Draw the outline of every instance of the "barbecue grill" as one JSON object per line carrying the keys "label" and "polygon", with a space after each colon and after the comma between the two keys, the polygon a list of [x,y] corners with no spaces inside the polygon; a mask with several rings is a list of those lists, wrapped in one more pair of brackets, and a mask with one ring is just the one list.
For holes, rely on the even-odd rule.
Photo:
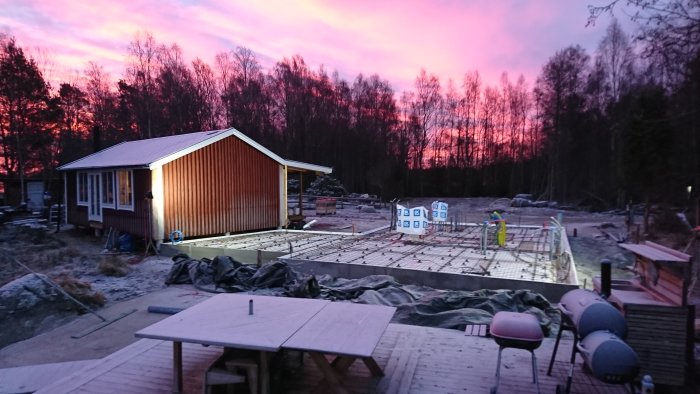
{"label": "barbecue grill", "polygon": [[581,340],[577,347],[577,349],[581,354],[586,364],[597,379],[607,383],[626,383],[632,381],[637,375],[639,371],[639,360],[636,353],[627,344],[614,334],[606,331],[596,331],[591,333]]}
{"label": "barbecue grill", "polygon": [[539,393],[539,384],[537,374],[536,357],[534,351],[540,346],[543,339],[543,334],[539,322],[535,316],[525,313],[505,312],[497,312],[493,318],[491,323],[490,332],[495,341],[499,346],[496,376],[496,384],[491,390],[491,394],[496,394],[500,380],[500,374],[501,354],[504,348],[513,348],[526,350],[530,352],[532,357],[533,383],[536,383],[537,393]]}
{"label": "barbecue grill", "polygon": [[[595,371],[594,376],[599,379],[611,383],[627,383],[635,376],[627,376],[638,369],[638,361],[633,350],[622,341],[627,336],[627,325],[623,314],[593,291],[574,289],[563,295],[558,306],[561,316],[561,322],[547,373],[550,377],[563,330],[573,331],[574,339],[566,385],[564,393],[569,393],[573,375],[576,353],[581,353],[587,366]],[[609,357],[607,362],[602,361],[603,357]],[[561,388],[557,386],[557,394]]]}
{"label": "barbecue grill", "polygon": [[558,306],[562,313],[575,328],[580,338],[584,338],[590,333],[595,331],[606,330],[611,332],[623,339],[627,336],[627,325],[622,313],[597,294],[591,291],[579,289],[575,289],[566,293],[562,297]]}

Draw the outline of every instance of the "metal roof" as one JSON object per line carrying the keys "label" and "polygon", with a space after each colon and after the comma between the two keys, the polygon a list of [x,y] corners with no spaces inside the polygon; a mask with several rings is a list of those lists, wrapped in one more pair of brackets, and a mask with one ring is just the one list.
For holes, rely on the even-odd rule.
{"label": "metal roof", "polygon": [[286,160],[285,162],[287,166],[291,169],[296,170],[301,170],[317,172],[328,174],[332,173],[332,168],[330,167],[323,166],[307,163],[296,161],[290,160]]}
{"label": "metal roof", "polygon": [[227,129],[190,133],[171,136],[123,142],[59,167],[60,171],[88,169],[111,168],[156,168],[220,140],[233,135],[242,140],[278,163],[292,168],[325,173],[332,173],[332,168],[307,163],[285,160],[234,128]]}

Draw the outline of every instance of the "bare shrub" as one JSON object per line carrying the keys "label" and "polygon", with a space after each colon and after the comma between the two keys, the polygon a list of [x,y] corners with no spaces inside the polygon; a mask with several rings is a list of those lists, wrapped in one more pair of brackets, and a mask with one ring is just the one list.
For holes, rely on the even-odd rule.
{"label": "bare shrub", "polygon": [[127,275],[130,269],[127,263],[122,260],[117,256],[107,256],[102,259],[98,264],[98,270],[103,274],[107,276],[122,277]]}
{"label": "bare shrub", "polygon": [[68,274],[63,273],[54,278],[54,282],[58,284],[64,291],[73,297],[82,302],[89,305],[95,305],[104,306],[105,302],[105,296],[100,292],[93,289],[90,283],[79,280]]}

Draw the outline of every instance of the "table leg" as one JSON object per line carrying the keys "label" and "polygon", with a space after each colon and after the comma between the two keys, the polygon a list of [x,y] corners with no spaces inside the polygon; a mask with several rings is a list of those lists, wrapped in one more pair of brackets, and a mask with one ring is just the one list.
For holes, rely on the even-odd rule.
{"label": "table leg", "polygon": [[323,354],[315,352],[309,352],[310,357],[320,369],[325,379],[329,384],[330,388],[334,391],[339,394],[348,394],[348,392],[342,387],[334,369],[328,361]]}
{"label": "table leg", "polygon": [[384,373],[373,358],[374,357],[363,357],[362,359],[365,364],[372,374],[374,376],[384,376]]}
{"label": "table leg", "polygon": [[344,373],[352,364],[355,360],[356,358],[352,357],[338,356],[331,363],[332,367],[337,371],[341,373]]}
{"label": "table leg", "polygon": [[182,342],[173,341],[173,393],[183,393],[182,365]]}
{"label": "table leg", "polygon": [[[352,364],[357,358],[352,357],[342,356],[338,356],[332,361],[331,365],[336,371],[340,373],[344,373]],[[376,362],[372,357],[363,357],[362,360],[367,367],[370,371],[373,376],[384,376],[383,372]]]}
{"label": "table leg", "polygon": [[266,351],[260,351],[260,394],[268,394],[270,390],[270,380],[268,364],[268,356]]}

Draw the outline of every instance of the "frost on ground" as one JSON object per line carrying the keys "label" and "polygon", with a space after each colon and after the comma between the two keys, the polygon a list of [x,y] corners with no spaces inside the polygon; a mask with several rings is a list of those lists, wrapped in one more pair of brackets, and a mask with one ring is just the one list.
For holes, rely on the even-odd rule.
{"label": "frost on ground", "polygon": [[[144,257],[140,254],[105,254],[102,250],[102,240],[89,233],[73,230],[57,233],[42,229],[5,225],[0,227],[0,261],[2,265],[0,271],[0,319],[3,323],[0,333],[0,347],[41,333],[63,324],[86,312],[84,308],[64,295],[65,291],[93,310],[164,288],[165,278],[172,264],[169,258],[157,256]],[[106,262],[124,267],[123,276],[113,276],[105,274],[106,270],[101,265]]]}

